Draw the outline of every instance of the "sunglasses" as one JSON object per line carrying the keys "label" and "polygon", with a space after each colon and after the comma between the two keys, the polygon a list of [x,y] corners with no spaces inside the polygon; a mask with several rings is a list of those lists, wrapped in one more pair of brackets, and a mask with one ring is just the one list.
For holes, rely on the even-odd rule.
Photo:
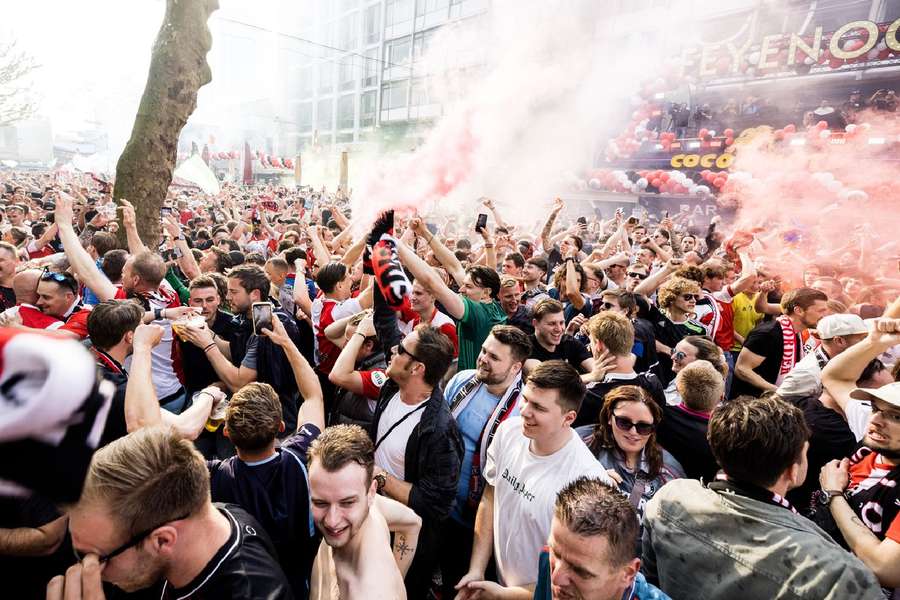
{"label": "sunglasses", "polygon": [[636,272],[627,272],[627,276],[629,277],[636,278],[640,280],[642,280],[646,279],[649,275]]}
{"label": "sunglasses", "polygon": [[638,422],[634,422],[625,417],[614,415],[614,420],[616,427],[623,431],[627,432],[634,429],[638,435],[645,436],[650,435],[655,429],[655,423]]}
{"label": "sunglasses", "polygon": [[[186,519],[190,516],[190,512],[180,517],[159,524],[135,535],[129,541],[110,552],[104,555],[99,556],[98,561],[100,564],[104,564],[113,558],[138,545],[157,529],[169,523]],[[73,547],[73,553],[78,562],[82,562],[86,557]]]}
{"label": "sunglasses", "polygon": [[398,356],[407,355],[412,359],[419,362],[424,362],[412,353],[407,350],[402,344],[403,343],[398,343],[393,349]]}
{"label": "sunglasses", "polygon": [[600,306],[604,310],[609,310],[617,308],[616,306],[609,302],[602,302]]}
{"label": "sunglasses", "polygon": [[40,277],[40,281],[53,281],[58,284],[69,288],[73,293],[77,293],[77,284],[73,277],[59,273],[50,271],[46,266]]}
{"label": "sunglasses", "polygon": [[701,298],[700,297],[699,295],[691,294],[684,294],[680,297],[686,301],[697,301]]}
{"label": "sunglasses", "polygon": [[687,357],[686,353],[682,351],[678,351],[674,349],[672,349],[671,353],[671,357],[673,361],[680,361]]}

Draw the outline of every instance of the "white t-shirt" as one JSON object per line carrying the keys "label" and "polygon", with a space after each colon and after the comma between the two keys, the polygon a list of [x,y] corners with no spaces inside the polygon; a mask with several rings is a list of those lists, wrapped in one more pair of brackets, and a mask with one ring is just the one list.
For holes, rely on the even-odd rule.
{"label": "white t-shirt", "polygon": [[850,399],[845,408],[845,416],[850,429],[857,441],[861,441],[865,435],[872,413],[871,402],[865,401]]}
{"label": "white t-shirt", "polygon": [[484,476],[486,481],[494,487],[493,530],[494,554],[500,581],[507,586],[520,586],[537,582],[539,558],[542,548],[547,544],[557,494],[564,486],[581,476],[598,478],[615,486],[602,466],[575,432],[571,429],[571,440],[562,448],[550,456],[538,456],[529,450],[531,440],[523,435],[522,417],[511,417],[501,424],[488,450]]}
{"label": "white t-shirt", "polygon": [[[409,405],[402,402],[398,391],[390,400],[379,421],[376,441],[382,441],[375,452],[375,463],[395,478],[405,481],[405,457],[407,442],[413,430],[420,421],[427,399],[416,405]],[[402,418],[409,413],[413,413],[395,428],[384,438],[389,429]]]}

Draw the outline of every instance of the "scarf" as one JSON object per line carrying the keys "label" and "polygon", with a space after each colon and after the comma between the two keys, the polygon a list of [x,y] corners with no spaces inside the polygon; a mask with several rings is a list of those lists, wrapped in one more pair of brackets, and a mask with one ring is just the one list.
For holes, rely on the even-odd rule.
{"label": "scarf", "polygon": [[721,309],[718,302],[713,295],[713,294],[705,290],[702,290],[702,294],[709,304],[711,312],[710,320],[708,324],[703,324],[707,331],[707,335],[714,340],[719,328],[721,319]]}
{"label": "scarf", "polygon": [[785,315],[781,315],[776,320],[781,327],[783,339],[783,348],[781,364],[778,376],[775,385],[779,385],[783,382],[784,378],[793,368],[796,364],[798,360],[802,358],[804,354],[803,346],[797,346],[797,334],[789,317]]}
{"label": "scarf", "polygon": [[[520,372],[501,398],[491,415],[486,422],[477,442],[472,459],[472,466],[470,478],[467,510],[476,511],[485,486],[485,481],[482,475],[482,467],[486,462],[486,452],[492,441],[500,424],[508,418],[517,404],[523,384]],[[473,397],[475,392],[484,384],[473,374],[472,378],[461,387],[451,400],[450,409],[455,420],[459,417]]]}

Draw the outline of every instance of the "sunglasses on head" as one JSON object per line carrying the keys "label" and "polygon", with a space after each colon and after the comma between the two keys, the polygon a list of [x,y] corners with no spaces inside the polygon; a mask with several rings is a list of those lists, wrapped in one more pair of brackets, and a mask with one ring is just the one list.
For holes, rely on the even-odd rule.
{"label": "sunglasses on head", "polygon": [[72,277],[60,273],[49,271],[49,269],[45,267],[40,278],[41,281],[52,281],[62,286],[67,287],[75,293],[77,293],[77,284]]}
{"label": "sunglasses on head", "polygon": [[700,299],[700,296],[695,294],[682,294],[682,298],[686,301],[696,301]]}
{"label": "sunglasses on head", "polygon": [[629,271],[626,276],[636,278],[640,280],[644,280],[645,279],[650,275],[646,274],[643,274],[638,272]]}
{"label": "sunglasses on head", "polygon": [[[157,529],[169,523],[186,519],[191,515],[189,513],[180,517],[166,521],[133,536],[129,541],[110,552],[104,555],[98,556],[98,563],[103,564],[123,553],[129,549],[139,544]],[[76,559],[80,562],[84,561],[85,556],[81,554],[78,550],[73,547],[73,553]]]}
{"label": "sunglasses on head", "polygon": [[622,416],[614,415],[614,420],[616,427],[623,431],[627,432],[634,429],[638,435],[645,436],[650,435],[655,429],[655,424],[643,422],[634,422],[627,418]]}

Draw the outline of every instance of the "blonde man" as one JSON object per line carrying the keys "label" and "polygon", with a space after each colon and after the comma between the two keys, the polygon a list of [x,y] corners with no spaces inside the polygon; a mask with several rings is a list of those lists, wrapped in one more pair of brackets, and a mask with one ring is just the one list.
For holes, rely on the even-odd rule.
{"label": "blonde man", "polygon": [[682,339],[690,335],[705,335],[706,331],[702,324],[694,320],[696,304],[701,295],[700,285],[695,281],[680,277],[673,277],[660,287],[658,294],[658,306],[650,305],[647,318],[653,325],[659,362],[655,371],[665,387],[674,377],[671,356],[677,343]]}

